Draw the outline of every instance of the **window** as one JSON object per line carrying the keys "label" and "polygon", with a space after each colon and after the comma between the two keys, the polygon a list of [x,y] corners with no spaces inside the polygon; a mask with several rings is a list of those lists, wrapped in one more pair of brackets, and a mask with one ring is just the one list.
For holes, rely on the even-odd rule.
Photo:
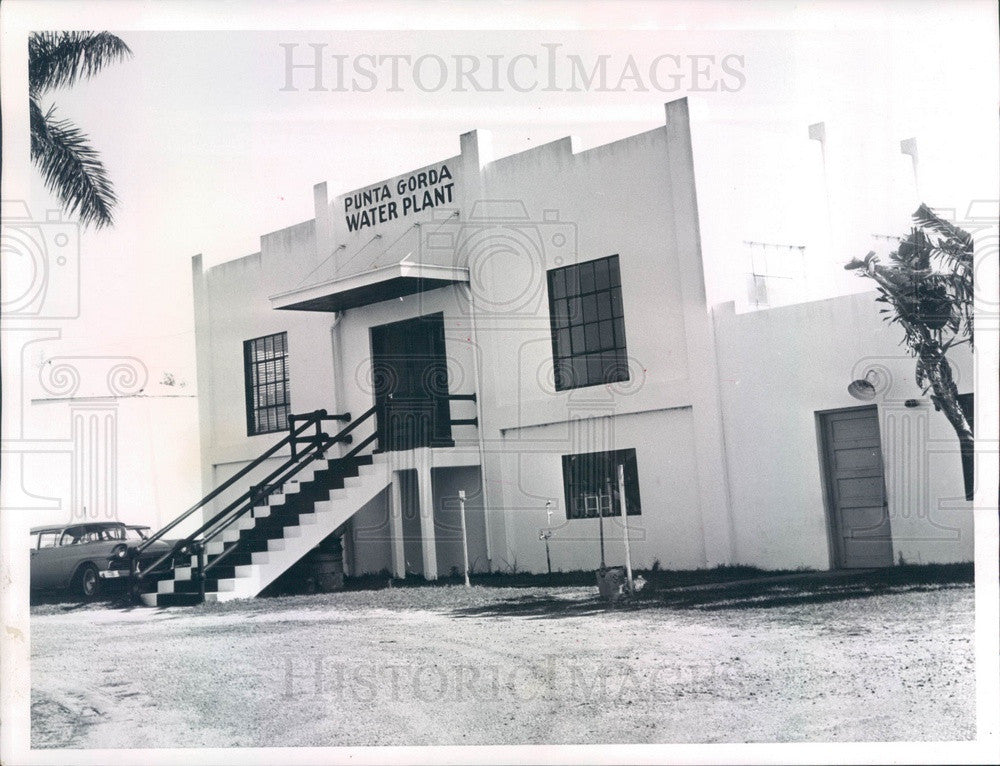
{"label": "window", "polygon": [[103,531],[103,535],[102,539],[107,540],[126,540],[126,531],[124,526],[116,525],[107,527]]}
{"label": "window", "polygon": [[623,312],[623,308],[618,255],[608,257],[548,271],[548,284],[556,391],[629,380]]}
{"label": "window", "polygon": [[59,535],[58,531],[45,531],[38,534],[38,549],[56,547],[57,540]]}
{"label": "window", "polygon": [[287,346],[287,333],[282,332],[244,342],[245,382],[247,422],[248,435],[264,434],[283,430],[287,428],[289,409]]}
{"label": "window", "polygon": [[634,448],[615,451],[589,453],[563,456],[562,463],[567,519],[573,519],[606,516],[621,516],[617,471],[618,465],[624,465],[624,472],[627,515],[641,515],[636,456]]}
{"label": "window", "polygon": [[59,546],[79,544],[85,542],[86,534],[86,527],[72,527],[65,530],[60,540]]}

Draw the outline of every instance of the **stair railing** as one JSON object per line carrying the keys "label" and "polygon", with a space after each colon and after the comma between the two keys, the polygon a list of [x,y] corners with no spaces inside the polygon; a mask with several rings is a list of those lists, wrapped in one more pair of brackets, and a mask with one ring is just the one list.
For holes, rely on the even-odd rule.
{"label": "stair railing", "polygon": [[[150,564],[140,567],[139,557],[150,545],[235,484],[287,445],[292,454],[283,464],[264,479],[260,484],[280,486],[337,443],[352,443],[351,432],[376,412],[374,406],[333,436],[323,433],[319,425],[325,420],[350,421],[350,414],[330,415],[324,410],[289,417],[289,434],[209,493],[197,503],[138,546],[130,549],[130,575],[135,583],[179,553],[195,554],[203,561],[205,545],[258,504],[260,493],[256,485],[243,493],[192,533],[175,543],[170,550]],[[376,434],[372,434],[339,460],[350,459],[374,440]],[[204,590],[203,573],[215,563],[218,559],[200,570],[200,592]],[[313,436],[301,436],[310,427],[317,428]],[[300,451],[295,447],[300,442],[306,443],[306,448]],[[294,423],[302,421],[302,425],[296,427]]]}
{"label": "stair railing", "polygon": [[[443,397],[450,401],[468,401],[477,402],[477,396],[474,392],[470,394],[449,394]],[[473,426],[478,428],[478,417],[472,417],[474,418],[450,419],[450,426]]]}
{"label": "stair railing", "polygon": [[[324,445],[319,445],[304,463],[293,467],[287,473],[273,481],[271,488],[263,491],[252,492],[248,508],[244,508],[240,513],[232,515],[221,522],[200,540],[196,541],[197,549],[200,553],[199,563],[201,585],[200,590],[204,595],[204,574],[223,561],[239,547],[237,541],[207,564],[203,563],[204,551],[208,541],[220,534],[247,511],[258,505],[272,494],[278,486],[282,485],[304,468],[311,461],[322,454],[326,447],[338,440],[336,436]],[[353,459],[366,447],[377,439],[377,432],[373,432],[338,460],[345,461]],[[372,415],[376,410],[372,408],[352,424],[352,428]],[[307,450],[313,449],[312,444]]]}
{"label": "stair railing", "polygon": [[[207,545],[314,461],[325,456],[327,450],[338,443],[349,444],[353,442],[352,432],[377,412],[377,405],[352,421],[349,413],[330,415],[324,410],[288,416],[289,434],[273,445],[235,474],[210,492],[198,502],[138,546],[129,550],[131,582],[136,583],[178,554],[197,556],[198,565],[192,576],[199,582],[199,593],[204,599],[206,573],[223,561],[240,546],[237,540],[206,564]],[[174,544],[169,551],[147,566],[139,566],[139,556],[149,546],[245,477],[286,446],[290,452],[288,459],[261,481],[251,487],[191,533]],[[336,461],[351,460],[379,438],[379,429],[375,428],[372,433]],[[334,436],[322,432],[322,423],[329,420],[350,423]],[[446,395],[449,400],[477,401],[475,393]],[[451,420],[451,425],[479,425],[476,418]],[[315,428],[315,434],[303,435],[309,428]],[[304,449],[299,449],[298,444],[306,444]]]}

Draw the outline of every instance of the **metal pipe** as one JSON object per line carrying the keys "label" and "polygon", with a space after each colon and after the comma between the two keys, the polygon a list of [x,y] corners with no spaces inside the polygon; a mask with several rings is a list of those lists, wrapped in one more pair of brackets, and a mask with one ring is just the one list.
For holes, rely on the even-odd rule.
{"label": "metal pipe", "polygon": [[627,516],[627,505],[625,489],[624,468],[624,464],[618,464],[617,469],[618,476],[617,477],[620,501],[620,505],[623,528],[625,559],[628,589],[631,594],[634,590],[630,551]]}
{"label": "metal pipe", "polygon": [[491,532],[485,461],[485,438],[483,428],[483,423],[481,373],[481,357],[476,324],[476,312],[471,285],[462,285],[467,293],[469,306],[470,326],[470,333],[474,351],[473,376],[476,396],[475,400],[478,425],[477,430],[477,435],[480,469],[481,493],[483,501],[483,508],[487,565],[489,573],[493,571]]}
{"label": "metal pipe", "polygon": [[465,505],[466,495],[465,490],[459,490],[458,494],[459,500],[462,538],[464,570],[464,581],[467,588],[471,587],[469,573],[469,560]]}

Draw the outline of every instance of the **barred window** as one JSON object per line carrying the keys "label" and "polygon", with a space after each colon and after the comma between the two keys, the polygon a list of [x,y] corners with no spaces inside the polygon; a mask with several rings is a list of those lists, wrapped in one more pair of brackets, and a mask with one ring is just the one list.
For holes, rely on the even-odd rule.
{"label": "barred window", "polygon": [[618,255],[547,271],[556,391],[629,380]]}
{"label": "barred window", "polygon": [[568,455],[562,456],[562,464],[567,518],[572,519],[597,517],[620,516],[621,512],[618,479],[618,465],[624,465],[624,473],[627,515],[641,515],[636,455],[635,448],[622,450]]}
{"label": "barred window", "polygon": [[287,428],[289,409],[287,342],[287,333],[283,332],[244,342],[245,387],[248,436],[281,431]]}

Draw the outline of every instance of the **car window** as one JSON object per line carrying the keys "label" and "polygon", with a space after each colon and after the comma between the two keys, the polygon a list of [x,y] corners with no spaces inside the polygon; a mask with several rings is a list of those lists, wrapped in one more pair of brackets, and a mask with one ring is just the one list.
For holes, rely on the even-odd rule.
{"label": "car window", "polygon": [[58,531],[46,531],[40,533],[37,537],[37,545],[38,549],[56,547],[59,534]]}
{"label": "car window", "polygon": [[130,541],[142,541],[148,538],[147,532],[148,528],[128,528],[126,531],[126,539]]}
{"label": "car window", "polygon": [[123,526],[110,526],[101,530],[102,538],[103,540],[112,541],[118,541],[126,539],[125,530]]}
{"label": "car window", "polygon": [[78,544],[85,542],[86,532],[86,528],[82,527],[73,527],[65,530],[62,536],[59,544],[62,546]]}

